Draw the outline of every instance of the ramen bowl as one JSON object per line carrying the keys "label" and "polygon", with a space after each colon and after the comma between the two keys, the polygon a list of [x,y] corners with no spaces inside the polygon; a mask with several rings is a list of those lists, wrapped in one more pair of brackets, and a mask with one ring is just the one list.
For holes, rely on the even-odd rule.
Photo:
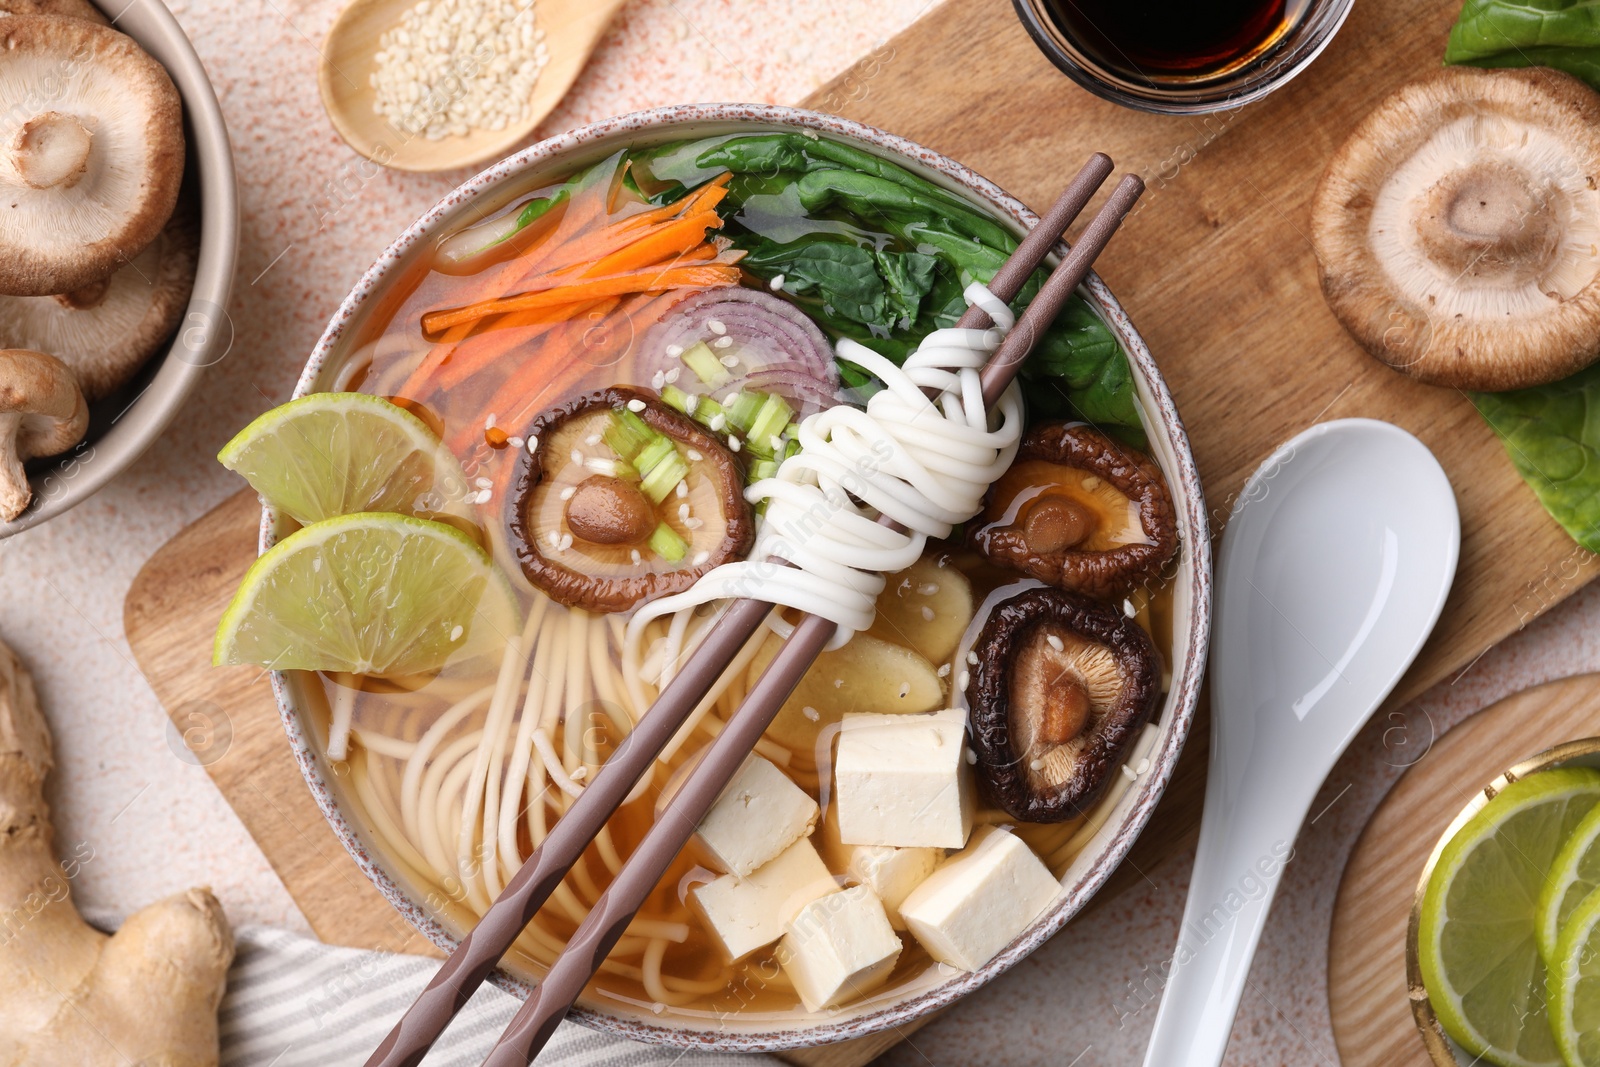
{"label": "ramen bowl", "polygon": [[[1103,825],[1065,870],[1059,895],[1017,938],[981,967],[968,973],[932,963],[895,987],[848,1006],[819,1012],[700,1011],[605,994],[594,986],[579,1000],[572,1017],[596,1029],[637,1040],[680,1047],[734,1051],[777,1050],[841,1041],[899,1027],[948,1005],[1009,969],[1062,928],[1104,884],[1147,823],[1171,775],[1192,722],[1205,662],[1210,620],[1211,566],[1203,496],[1187,436],[1155,361],[1108,287],[1091,275],[1082,292],[1128,354],[1152,454],[1169,485],[1181,544],[1171,572],[1172,620],[1170,683],[1157,708],[1153,741]],[[392,289],[442,238],[513,204],[522,191],[611,156],[619,150],[721,135],[796,131],[830,139],[897,164],[968,202],[1017,236],[1037,221],[1034,213],[997,186],[959,164],[902,138],[844,119],[788,107],[684,104],[595,123],[532,146],[467,180],[397,238],[346,297],[310,357],[295,391],[297,396],[343,388],[364,327],[393,311]],[[385,855],[353,794],[348,764],[329,760],[324,749],[325,697],[314,676],[278,673],[273,680],[284,725],[313,796],[360,868],[401,914],[442,950],[453,949],[468,919],[401,872]],[[292,526],[269,508],[262,516],[261,545],[263,552]],[[492,979],[514,995],[525,996],[530,988],[514,962]]]}

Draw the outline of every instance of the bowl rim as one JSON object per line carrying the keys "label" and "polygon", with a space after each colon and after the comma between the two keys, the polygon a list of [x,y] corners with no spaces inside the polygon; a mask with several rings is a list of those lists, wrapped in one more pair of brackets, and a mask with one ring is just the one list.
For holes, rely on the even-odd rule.
{"label": "bowl rim", "polygon": [[229,134],[214,88],[189,38],[171,11],[158,0],[140,0],[115,13],[114,28],[132,38],[167,70],[182,99],[187,149],[199,187],[201,236],[193,286],[176,334],[166,351],[151,359],[157,370],[146,386],[95,441],[75,446],[29,479],[36,500],[12,522],[0,524],[0,541],[50,520],[89,498],[138,460],[170,425],[208,368],[221,360],[232,346],[233,328],[227,310],[236,272],[240,226],[237,181]]}
{"label": "bowl rim", "polygon": [[[937,1012],[1011,968],[1060,930],[1097,892],[1131,849],[1165,790],[1194,719],[1209,646],[1212,574],[1208,514],[1188,436],[1153,357],[1117,300],[1096,273],[1082,287],[1117,334],[1150,394],[1146,415],[1159,426],[1173,454],[1179,510],[1181,555],[1188,554],[1190,607],[1188,648],[1173,654],[1173,686],[1166,699],[1172,717],[1149,756],[1149,769],[1125,798],[1120,823],[1100,828],[1113,836],[1089,867],[1022,934],[978,971],[960,972],[931,988],[840,1021],[821,1020],[763,1030],[730,1030],[658,1025],[576,1003],[569,1017],[594,1029],[633,1040],[679,1048],[712,1051],[780,1051],[865,1037]],[[940,177],[1025,230],[1038,222],[1038,214],[981,175],[915,142],[853,120],[790,106],[747,104],[679,104],[646,110],[591,123],[537,142],[466,180],[405,229],[363,274],[339,306],[308,359],[293,394],[296,399],[312,391],[324,363],[371,295],[380,290],[413,247],[465,203],[494,191],[523,171],[602,141],[691,124],[758,123],[841,138]],[[314,800],[355,862],[393,907],[439,949],[450,953],[459,942],[375,861],[338,805],[297,712],[287,675],[272,671],[271,679],[282,722]],[[489,979],[514,996],[527,997],[529,985],[497,968]],[[275,541],[277,516],[263,505],[259,549],[264,553]]]}

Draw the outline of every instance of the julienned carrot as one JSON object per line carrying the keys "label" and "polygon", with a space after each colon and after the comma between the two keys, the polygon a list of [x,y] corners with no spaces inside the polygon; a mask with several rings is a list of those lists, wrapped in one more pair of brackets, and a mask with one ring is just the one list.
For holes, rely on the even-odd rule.
{"label": "julienned carrot", "polygon": [[455,355],[439,369],[429,383],[431,390],[450,389],[493,366],[503,356],[514,349],[539,343],[541,339],[560,329],[579,309],[580,305],[562,305],[556,307],[502,316],[494,322],[492,328],[475,333],[459,344]]}
{"label": "julienned carrot", "polygon": [[739,273],[728,264],[712,263],[663,269],[647,268],[605,278],[586,280],[552,289],[528,292],[515,296],[486,301],[464,307],[433,312],[423,316],[422,325],[425,333],[438,333],[463,323],[477,321],[489,315],[537,309],[602,297],[689,287],[718,288],[737,284]]}
{"label": "julienned carrot", "polygon": [[698,245],[704,244],[707,231],[721,226],[721,219],[715,212],[707,211],[687,216],[653,230],[636,241],[598,260],[583,271],[586,277],[601,277],[642,268],[688,251]]}
{"label": "julienned carrot", "polygon": [[449,330],[428,352],[420,363],[411,373],[395,395],[412,399],[420,399],[426,394],[419,392],[434,373],[453,353],[457,344],[468,335],[471,329],[471,324],[463,324]]}

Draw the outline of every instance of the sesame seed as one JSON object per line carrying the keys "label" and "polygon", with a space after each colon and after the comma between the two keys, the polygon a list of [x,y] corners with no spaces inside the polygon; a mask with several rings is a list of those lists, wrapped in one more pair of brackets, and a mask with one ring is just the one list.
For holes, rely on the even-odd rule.
{"label": "sesame seed", "polygon": [[678,498],[685,498],[688,494],[688,488],[686,480],[680,480],[674,490],[675,494]]}
{"label": "sesame seed", "polygon": [[774,434],[769,436],[769,445],[775,454],[783,451],[784,445],[782,440],[779,436]]}
{"label": "sesame seed", "polygon": [[539,444],[539,439],[537,435],[530,435],[526,440],[526,448],[531,453],[536,452]]}
{"label": "sesame seed", "polygon": [[658,1002],[653,1002],[651,1005],[651,1011],[655,1014],[659,1015],[663,1013],[665,1009],[665,1004]]}
{"label": "sesame seed", "polygon": [[706,322],[707,328],[715,335],[721,336],[727,334],[727,326],[719,320],[711,319]]}
{"label": "sesame seed", "polygon": [[681,368],[675,367],[665,372],[664,377],[665,384],[672,384],[677,382],[681,372]]}
{"label": "sesame seed", "polygon": [[899,691],[899,698],[902,699],[906,698],[910,692],[910,686],[909,682],[902,682]]}
{"label": "sesame seed", "polygon": [[782,290],[785,282],[785,275],[780,273],[774,276],[769,282],[769,290],[776,292]]}
{"label": "sesame seed", "polygon": [[512,447],[518,449],[524,447],[525,443],[524,439],[519,436],[512,436],[507,438],[507,443]]}
{"label": "sesame seed", "polygon": [[1058,635],[1050,634],[1047,637],[1047,642],[1056,652],[1064,652],[1064,643]]}
{"label": "sesame seed", "polygon": [[474,498],[474,502],[478,504],[488,503],[492,496],[492,490],[485,488],[480,491]]}
{"label": "sesame seed", "polygon": [[924,605],[920,610],[921,617],[924,621],[929,622],[933,621],[935,617],[935,613],[931,607]]}
{"label": "sesame seed", "polygon": [[458,624],[453,627],[450,634],[449,639],[452,642],[460,640],[464,633],[464,627]]}
{"label": "sesame seed", "polygon": [[569,776],[572,781],[582,781],[587,775],[589,769],[585,766],[580,766],[573,771]]}
{"label": "sesame seed", "polygon": [[843,678],[834,678],[833,684],[835,688],[842,688],[844,682]]}
{"label": "sesame seed", "polygon": [[681,521],[687,521],[690,517],[690,506],[686,503],[682,503],[678,509],[678,515]]}
{"label": "sesame seed", "polygon": [[957,688],[963,690],[967,689],[970,678],[969,672],[963,670],[959,675],[957,679]]}
{"label": "sesame seed", "polygon": [[685,406],[685,413],[691,416],[693,416],[699,406],[701,398],[698,394],[689,394],[686,399]]}
{"label": "sesame seed", "polygon": [[1123,610],[1126,617],[1133,618],[1137,613],[1136,609],[1131,600],[1125,598],[1123,605]]}
{"label": "sesame seed", "polygon": [[627,406],[629,410],[635,413],[642,412],[646,406],[645,402],[641,399],[636,398],[628,401]]}
{"label": "sesame seed", "polygon": [[478,488],[483,489],[492,488],[493,484],[491,480],[485,477],[479,477],[475,479],[474,483]]}
{"label": "sesame seed", "polygon": [[486,418],[484,424],[486,430],[494,428],[496,424],[496,413],[489,413]]}
{"label": "sesame seed", "polygon": [[559,496],[560,500],[565,501],[570,500],[576,493],[576,486],[567,486],[560,491]]}
{"label": "sesame seed", "polygon": [[696,530],[700,529],[705,525],[704,520],[692,517],[682,520],[682,524],[689,530]]}
{"label": "sesame seed", "polygon": [[[738,366],[740,361],[737,357],[731,354],[726,354],[719,357],[719,361],[724,367],[731,368]],[[727,348],[733,339],[725,337],[718,341],[715,346],[719,348]]]}
{"label": "sesame seed", "polygon": [[652,377],[652,387],[658,391],[662,389],[666,383],[666,379],[665,372],[658,370]]}
{"label": "sesame seed", "polygon": [[820,714],[814,707],[806,706],[802,708],[803,715],[810,721],[815,722],[820,720]]}
{"label": "sesame seed", "polygon": [[574,540],[572,533],[567,533],[562,535],[560,542],[558,546],[558,550],[564,552],[571,548]]}
{"label": "sesame seed", "polygon": [[598,474],[615,477],[617,468],[614,460],[596,457],[584,461],[584,467]]}
{"label": "sesame seed", "polygon": [[966,762],[970,765],[975,765],[977,761],[977,754],[971,748],[967,748],[965,754]]}
{"label": "sesame seed", "polygon": [[952,668],[950,664],[942,664],[938,669],[937,672],[938,677],[945,678],[949,676]]}
{"label": "sesame seed", "polygon": [[1092,475],[1083,478],[1081,484],[1083,488],[1092,491],[1097,489],[1101,486],[1102,482],[1100,478]]}
{"label": "sesame seed", "polygon": [[920,585],[917,590],[919,595],[926,596],[931,596],[936,595],[940,589],[939,583],[927,582]]}
{"label": "sesame seed", "polygon": [[1122,774],[1130,781],[1137,781],[1137,774],[1125,764],[1123,764],[1120,769]]}
{"label": "sesame seed", "polygon": [[693,558],[692,563],[695,566],[701,566],[710,560],[710,553],[706,551],[701,551]]}
{"label": "sesame seed", "polygon": [[1149,758],[1142,758],[1135,770],[1135,775],[1143,775],[1148,771],[1150,764]]}
{"label": "sesame seed", "polygon": [[602,435],[598,433],[587,435],[584,440],[584,444],[589,447],[594,447],[599,445],[602,440]]}
{"label": "sesame seed", "polygon": [[642,563],[642,555],[638,549],[631,549],[630,554],[631,561],[636,567]]}
{"label": "sesame seed", "polygon": [[699,462],[705,458],[698,450],[692,449],[688,449],[686,453],[687,458],[692,462]]}
{"label": "sesame seed", "polygon": [[738,403],[742,394],[738,391],[732,391],[723,398],[722,403],[724,407],[731,407]]}
{"label": "sesame seed", "polygon": [[574,448],[570,453],[570,459],[573,464],[582,464],[584,458],[582,452]]}
{"label": "sesame seed", "polygon": [[1035,759],[1030,762],[1030,769],[1036,772],[1040,771],[1044,768],[1043,760]]}
{"label": "sesame seed", "polygon": [[682,346],[675,344],[670,344],[665,347],[665,354],[669,357],[677,358],[682,355],[684,350]]}
{"label": "sesame seed", "polygon": [[977,653],[973,650],[969,650],[966,655],[966,660],[969,665],[975,666],[978,664],[979,660]]}
{"label": "sesame seed", "polygon": [[709,427],[713,432],[720,432],[726,428],[727,424],[727,420],[725,414],[719,413],[710,420]]}
{"label": "sesame seed", "polygon": [[560,541],[560,532],[555,530],[551,530],[547,532],[546,538],[549,544],[554,547],[559,547]]}
{"label": "sesame seed", "polygon": [[741,443],[738,437],[733,434],[729,434],[727,439],[729,450],[737,454],[741,448]]}

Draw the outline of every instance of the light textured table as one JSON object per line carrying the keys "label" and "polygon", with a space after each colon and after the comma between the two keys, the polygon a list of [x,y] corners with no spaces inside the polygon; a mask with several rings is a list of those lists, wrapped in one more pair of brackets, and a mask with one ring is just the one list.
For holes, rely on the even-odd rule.
{"label": "light textured table", "polygon": [[[236,341],[174,428],[134,468],[99,496],[59,520],[0,545],[0,634],[33,666],[56,735],[59,765],[50,790],[61,842],[95,849],[74,888],[85,905],[120,914],[191,884],[211,884],[234,919],[303,928],[303,920],[205,774],[176,755],[183,750],[129,656],[120,625],[123,596],[140,563],[158,546],[237,487],[212,457],[235,428],[288,394],[301,363],[342,294],[390,238],[464,175],[426,177],[376,172],[340,143],[320,110],[315,87],[317,44],[338,9],[337,0],[211,0],[173,4],[214,80],[234,139],[244,211],[242,257],[231,314]],[[1240,1013],[1230,1064],[1335,1064],[1324,990],[1327,928],[1343,859],[1385,788],[1435,731],[1503,695],[1545,680],[1600,667],[1600,590],[1590,588],[1407,709],[1403,720],[1372,723],[1330,777],[1286,876]],[[1141,887],[1103,905],[1001,980],[888,1056],[892,1064],[1018,1063],[1056,1067],[1137,1064],[1153,1017],[1159,966],[1172,950],[1187,877],[1186,857],[1149,872]],[[796,101],[922,13],[925,0],[634,0],[549,130],[640,107],[691,100]],[[995,1],[996,18],[1010,18],[1008,6]]]}

